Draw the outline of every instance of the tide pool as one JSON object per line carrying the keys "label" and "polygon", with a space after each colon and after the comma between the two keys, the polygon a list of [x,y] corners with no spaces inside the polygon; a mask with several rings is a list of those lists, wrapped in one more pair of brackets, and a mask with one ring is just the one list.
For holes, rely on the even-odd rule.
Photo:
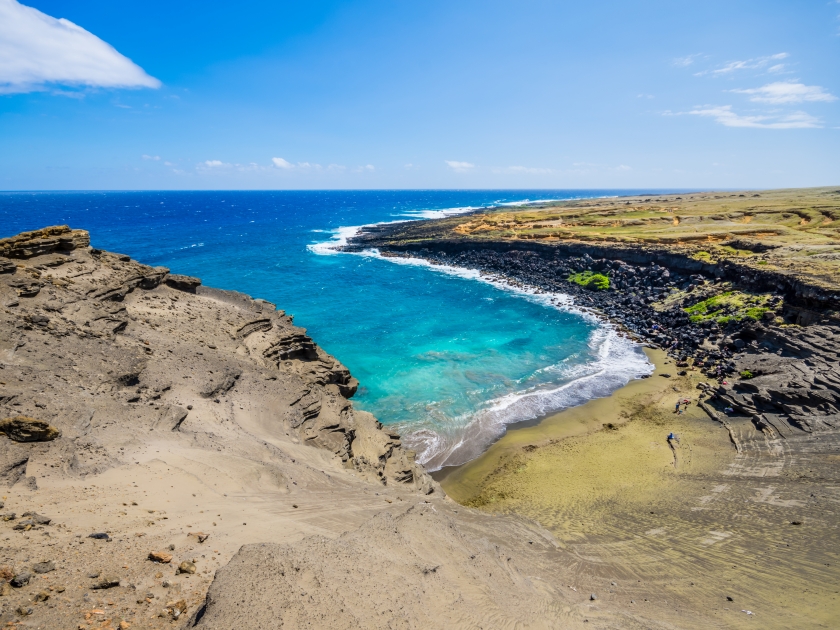
{"label": "tide pool", "polygon": [[640,349],[601,324],[578,313],[565,299],[516,291],[485,281],[474,272],[430,266],[421,261],[381,258],[374,254],[337,254],[328,245],[351,232],[349,226],[411,218],[431,217],[464,209],[532,200],[628,194],[639,191],[539,191],[377,191],[0,193],[0,237],[57,223],[90,230],[93,246],[126,254],[148,265],[165,265],[177,273],[199,276],[206,285],[235,290],[270,300],[295,318],[323,348],[341,360],[362,384],[353,404],[400,428],[406,443],[418,450],[418,459],[432,469],[474,458],[512,422],[532,419],[611,391],[651,369]]}

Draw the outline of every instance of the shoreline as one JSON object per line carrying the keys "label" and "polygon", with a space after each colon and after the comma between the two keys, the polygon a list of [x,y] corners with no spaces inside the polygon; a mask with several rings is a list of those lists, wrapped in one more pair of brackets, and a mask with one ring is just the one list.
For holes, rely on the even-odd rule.
{"label": "shoreline", "polygon": [[[636,339],[658,347],[644,350],[656,365],[653,378],[633,381],[612,393],[519,427],[514,424],[477,459],[432,473],[450,499],[461,505],[500,517],[518,515],[546,527],[569,556],[576,578],[567,584],[571,590],[602,588],[605,599],[640,611],[652,604],[666,605],[657,618],[679,627],[753,627],[755,614],[764,627],[830,627],[840,614],[836,589],[840,560],[825,550],[837,544],[835,485],[840,477],[840,371],[835,368],[840,342],[836,289],[825,290],[794,272],[748,266],[729,258],[711,265],[694,259],[678,247],[623,243],[550,242],[465,236],[461,221],[449,219],[359,235],[350,247],[376,247],[390,256],[421,257],[431,262],[470,269],[547,293],[563,292]],[[607,291],[587,291],[566,279],[586,269],[610,275],[610,287]],[[758,313],[733,305],[706,317],[688,318],[732,294]],[[761,254],[761,244],[733,240],[730,248],[750,246]],[[545,228],[538,212],[529,214],[535,230]],[[681,415],[675,412],[675,401],[689,399]]]}
{"label": "shoreline", "polygon": [[590,399],[580,404],[547,414],[539,418],[506,425],[506,432],[485,449],[482,454],[463,464],[448,466],[427,473],[444,488],[444,492],[460,504],[470,499],[481,485],[477,478],[496,468],[499,460],[526,445],[532,445],[584,435],[603,429],[608,422],[617,427],[628,420],[622,415],[619,405],[624,401],[665,388],[670,380],[661,376],[673,362],[663,351],[642,347],[654,371],[647,377],[635,378],[606,396]]}
{"label": "shoreline", "polygon": [[[488,274],[480,269],[450,265],[431,258],[395,254],[373,250],[345,251],[340,250],[367,228],[386,229],[400,223],[428,222],[435,219],[419,218],[406,221],[388,222],[364,226],[339,228],[336,233],[341,235],[338,242],[330,241],[309,246],[310,250],[320,255],[330,253],[347,253],[379,258],[393,263],[424,267],[430,270],[488,284],[497,289],[537,303],[543,307],[571,312],[582,318],[593,322],[607,334],[614,334],[617,339],[625,339],[643,350],[650,344],[619,322],[612,320],[604,313],[586,306],[571,292],[548,292],[539,287],[522,283],[515,278],[498,274]],[[592,397],[535,417],[502,423],[500,432],[489,440],[483,440],[480,453],[461,463],[428,466],[429,462],[439,458],[441,452],[434,453],[419,465],[434,479],[441,470],[462,466],[484,454],[513,427],[520,428],[534,425],[567,409],[577,407],[597,399],[611,396],[618,390],[614,389],[609,394]],[[583,376],[551,389],[536,391],[511,392],[506,395],[521,398],[556,393],[594,376]],[[476,409],[470,422],[461,428],[464,433],[469,432],[481,412],[493,411],[491,407]],[[411,442],[411,430],[401,434],[404,441],[415,451],[419,448]],[[646,377],[637,373],[618,389]],[[467,216],[486,209],[477,208],[457,215]],[[444,462],[458,455],[459,449],[445,455]],[[600,359],[593,357],[591,363],[597,363]],[[463,450],[474,450],[468,444]]]}
{"label": "shoreline", "polygon": [[[459,594],[456,613],[468,626],[751,628],[757,615],[763,627],[829,627],[838,616],[836,515],[840,431],[831,428],[840,332],[828,324],[800,330],[769,327],[735,359],[756,374],[749,382],[698,388],[699,372],[634,381],[613,393],[509,433],[518,446],[499,458],[466,508],[442,494],[395,434],[347,401],[359,385],[339,361],[325,352],[272,303],[202,286],[200,280],[145,266],[124,256],[89,247],[88,233],[57,227],[0,241],[0,294],[4,332],[0,406],[5,434],[0,441],[5,466],[4,525],[8,540],[1,582],[0,619],[60,628],[117,625],[149,628],[228,627],[277,623],[293,626],[382,627],[403,619],[430,628],[452,621],[452,593]],[[749,406],[789,400],[789,420]],[[671,370],[663,351],[648,350],[659,370]],[[693,402],[681,416],[673,412],[674,396]],[[793,406],[813,404],[804,419]],[[619,414],[615,423],[597,409]]]}
{"label": "shoreline", "polygon": [[[528,518],[547,528],[571,559],[577,579],[568,583],[573,590],[602,588],[597,597],[641,610],[653,604],[666,604],[675,628],[753,628],[752,614],[767,628],[830,627],[840,612],[836,591],[836,554],[825,555],[835,536],[833,501],[820,500],[829,489],[818,479],[838,479],[840,468],[831,458],[838,441],[837,433],[823,435],[818,478],[806,470],[816,464],[813,438],[773,439],[740,413],[724,414],[720,402],[704,400],[705,392],[696,386],[705,379],[695,370],[682,377],[662,377],[673,368],[673,360],[660,350],[647,352],[657,368],[653,377],[635,381],[607,396],[550,416],[535,426],[512,429],[480,457],[435,477],[448,496],[459,504],[500,517],[510,515]],[[674,400],[691,400],[679,416],[674,410]],[[582,585],[583,576],[594,576],[596,586]],[[663,609],[658,620],[669,619]]]}

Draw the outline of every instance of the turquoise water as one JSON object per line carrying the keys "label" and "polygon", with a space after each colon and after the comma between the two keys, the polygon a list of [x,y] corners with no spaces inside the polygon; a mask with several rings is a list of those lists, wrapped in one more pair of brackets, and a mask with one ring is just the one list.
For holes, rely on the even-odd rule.
{"label": "turquoise water", "polygon": [[46,225],[63,223],[90,230],[93,245],[126,254],[150,265],[166,265],[176,272],[201,277],[205,284],[244,292],[278,304],[324,348],[341,360],[362,383],[353,404],[374,414],[384,423],[397,425],[422,462],[432,469],[474,458],[503,432],[508,423],[532,419],[607,393],[651,369],[640,349],[576,310],[563,296],[531,295],[482,280],[476,273],[367,254],[338,254],[330,246],[353,231],[347,227],[411,217],[434,216],[457,209],[537,199],[620,194],[624,191],[306,191],[298,192],[192,192],[0,193],[0,237]]}

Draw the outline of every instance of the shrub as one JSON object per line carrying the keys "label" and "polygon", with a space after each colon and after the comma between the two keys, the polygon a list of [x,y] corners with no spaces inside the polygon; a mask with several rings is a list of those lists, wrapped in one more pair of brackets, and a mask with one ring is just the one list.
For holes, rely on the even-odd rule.
{"label": "shrub", "polygon": [[743,379],[750,379],[754,376],[752,372],[748,370],[744,370],[740,372],[740,377]]}
{"label": "shrub", "polygon": [[610,284],[609,278],[606,275],[589,271],[585,271],[570,275],[568,280],[590,290],[605,290],[609,288]]}

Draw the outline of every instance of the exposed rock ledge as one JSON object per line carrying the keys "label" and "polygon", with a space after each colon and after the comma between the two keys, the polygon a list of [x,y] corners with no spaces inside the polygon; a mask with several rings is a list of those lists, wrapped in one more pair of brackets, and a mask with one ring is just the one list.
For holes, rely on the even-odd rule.
{"label": "exposed rock ledge", "polygon": [[[233,387],[258,388],[276,400],[272,422],[311,444],[328,450],[361,474],[386,483],[408,484],[430,494],[436,486],[414,462],[414,454],[402,448],[398,436],[388,431],[369,414],[354,410],[349,401],[359,385],[344,365],[318,347],[284,312],[267,302],[241,294],[203,287],[198,279],[169,274],[168,268],[145,266],[125,256],[90,248],[88,232],[59,225],[0,240],[0,303],[5,307],[0,316],[3,384],[0,388],[0,416],[29,415],[50,423],[66,436],[53,447],[68,450],[68,467],[78,474],[102,471],[122,461],[121,449],[100,446],[94,462],[84,461],[90,437],[114,431],[177,431],[188,435],[200,429],[183,404],[188,392],[173,395],[173,388],[188,390],[224,410]],[[19,456],[15,447],[5,447],[0,465],[5,471]],[[91,399],[81,406],[66,390],[84,389]]]}

